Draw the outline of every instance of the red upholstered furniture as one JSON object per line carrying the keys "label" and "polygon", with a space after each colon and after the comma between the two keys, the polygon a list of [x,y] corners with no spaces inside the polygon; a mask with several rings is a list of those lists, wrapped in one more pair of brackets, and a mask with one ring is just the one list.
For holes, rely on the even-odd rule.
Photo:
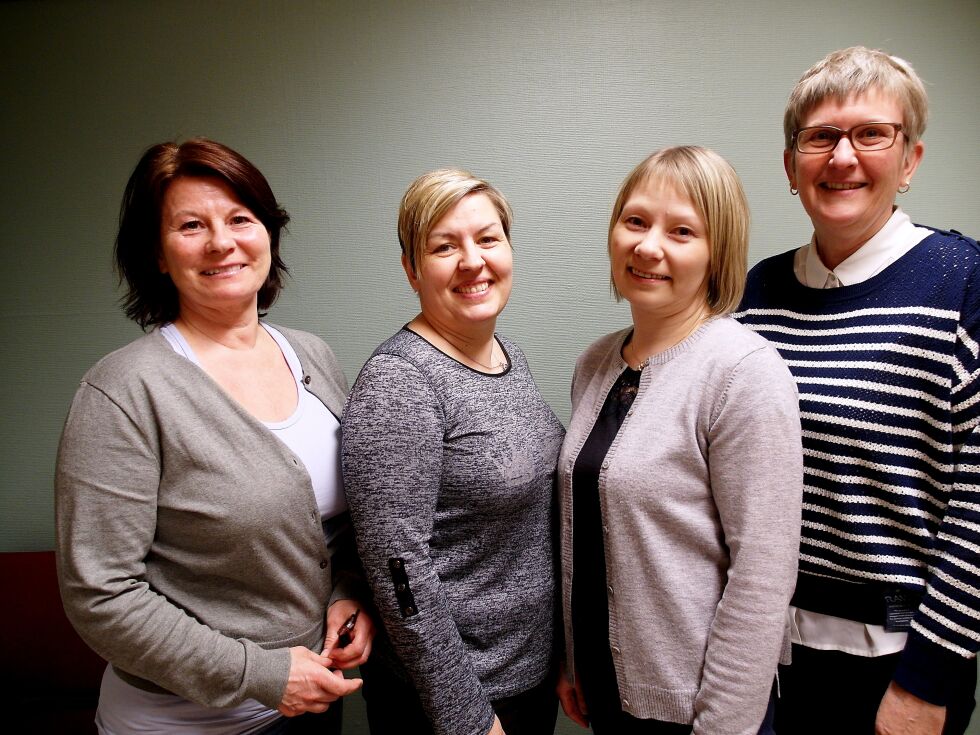
{"label": "red upholstered furniture", "polygon": [[102,675],[106,664],[77,635],[65,615],[58,588],[54,552],[0,552],[0,680],[0,695],[5,701],[4,729],[9,732],[54,733],[95,733],[94,718]]}

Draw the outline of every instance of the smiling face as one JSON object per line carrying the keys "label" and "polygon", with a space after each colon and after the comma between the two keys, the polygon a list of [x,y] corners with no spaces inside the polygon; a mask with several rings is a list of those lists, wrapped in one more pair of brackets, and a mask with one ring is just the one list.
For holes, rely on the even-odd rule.
{"label": "smiling face", "polygon": [[630,302],[635,320],[640,314],[663,319],[687,319],[707,308],[710,245],[705,224],[691,201],[668,182],[647,180],[639,183],[628,196],[618,219],[610,232],[609,251],[613,281],[620,295]]}
{"label": "smiling face", "polygon": [[477,326],[483,327],[491,319],[491,326],[508,301],[512,283],[512,251],[498,213],[490,199],[485,194],[475,193],[464,197],[434,225],[426,240],[417,275],[413,273],[406,256],[402,256],[402,263],[412,287],[418,292],[423,316],[434,326],[457,333],[467,333]]}
{"label": "smiling face", "polygon": [[184,177],[175,180],[168,188],[164,196],[161,215],[161,251],[159,259],[160,271],[169,275],[177,290],[182,315],[186,310],[199,311],[257,309],[257,294],[267,279],[271,263],[270,236],[263,224],[237,197],[233,189],[219,178]]}
{"label": "smiling face", "polygon": [[[846,137],[841,138],[834,150],[825,153],[805,154],[792,150],[784,152],[784,163],[791,187],[798,189],[804,207],[811,219],[822,255],[832,250],[842,260],[876,234],[890,217],[898,188],[909,182],[921,159],[924,147],[921,140],[906,150],[906,137],[900,132],[894,145],[886,150],[856,151]],[[846,130],[866,122],[904,123],[902,106],[894,97],[875,90],[842,101],[826,99],[811,110],[803,119],[801,127],[828,125]]]}

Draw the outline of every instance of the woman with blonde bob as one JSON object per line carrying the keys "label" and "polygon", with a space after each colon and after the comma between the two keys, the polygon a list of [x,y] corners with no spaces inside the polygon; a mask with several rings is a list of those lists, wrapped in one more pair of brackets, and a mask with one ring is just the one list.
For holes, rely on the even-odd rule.
{"label": "woman with blonde bob", "polygon": [[666,148],[645,159],[625,180],[613,209],[607,241],[615,296],[629,302],[634,324],[595,341],[577,361],[572,388],[572,418],[559,460],[562,590],[567,658],[557,691],[567,716],[598,733],[724,733],[733,735],[769,732],[770,696],[778,660],[788,649],[786,608],[795,580],[802,485],[800,426],[795,384],[775,349],[727,315],[740,300],[746,268],[749,216],[745,197],[734,169],[717,154],[697,146]]}
{"label": "woman with blonde bob", "polygon": [[924,84],[908,62],[879,50],[855,47],[832,52],[805,72],[790,94],[784,116],[784,162],[790,193],[798,196],[814,227],[808,243],[761,262],[750,273],[738,319],[776,345],[799,383],[805,447],[805,506],[798,581],[791,608],[793,664],[784,674],[776,726],[788,733],[962,734],[973,711],[980,635],[980,513],[980,246],[960,233],[916,225],[895,201],[908,191],[923,155],[928,106]]}
{"label": "woman with blonde bob", "polygon": [[372,732],[453,735],[538,735],[553,732],[557,714],[553,675],[557,608],[552,531],[554,471],[564,429],[537,389],[524,356],[513,342],[495,333],[496,319],[508,301],[512,285],[511,210],[502,194],[487,182],[461,170],[438,170],[415,179],[404,196],[398,215],[403,270],[419,299],[420,313],[375,351],[362,370],[349,398],[342,426],[345,488],[364,565],[384,629],[371,664],[363,669],[369,722]]}

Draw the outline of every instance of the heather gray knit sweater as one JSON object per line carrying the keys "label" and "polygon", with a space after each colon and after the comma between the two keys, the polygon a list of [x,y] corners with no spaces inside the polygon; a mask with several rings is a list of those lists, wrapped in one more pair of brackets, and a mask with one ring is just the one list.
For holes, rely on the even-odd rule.
{"label": "heather gray knit sweater", "polygon": [[[695,734],[753,735],[763,719],[779,655],[786,650],[786,609],[795,583],[803,480],[799,413],[795,384],[785,364],[767,342],[727,316],[708,321],[680,344],[653,357],[641,375],[638,394],[602,464],[599,485],[608,586],[609,641],[624,711],[636,717],[693,724]],[[573,661],[571,602],[573,580],[572,485],[574,463],[615,380],[626,367],[620,350],[631,329],[604,336],[585,351],[577,363],[572,392],[573,414],[559,463],[563,599],[569,671]]]}
{"label": "heather gray knit sweater", "polygon": [[342,423],[344,481],[360,553],[389,641],[380,636],[372,655],[376,663],[406,669],[438,734],[443,735],[483,735],[493,723],[492,700],[523,692],[542,681],[552,667],[556,603],[553,551],[553,479],[563,428],[538,392],[523,355],[511,341],[498,337],[511,361],[510,370],[497,376],[477,372],[453,360],[411,331],[403,329],[378,348],[361,372],[350,395]]}

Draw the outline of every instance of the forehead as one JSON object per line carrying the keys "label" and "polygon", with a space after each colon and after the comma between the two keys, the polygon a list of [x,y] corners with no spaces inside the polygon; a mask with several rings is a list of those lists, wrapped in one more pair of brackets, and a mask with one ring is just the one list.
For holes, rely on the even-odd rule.
{"label": "forehead", "polygon": [[164,209],[202,205],[221,202],[244,206],[234,189],[223,179],[215,177],[182,176],[172,181],[165,191],[162,204]]}
{"label": "forehead", "polygon": [[904,122],[903,108],[899,100],[893,95],[878,89],[871,89],[864,92],[850,95],[845,98],[828,97],[819,102],[804,115],[801,127],[824,125],[832,125],[838,127],[847,127],[865,122]]}
{"label": "forehead", "polygon": [[449,209],[432,227],[428,237],[454,232],[463,229],[470,229],[474,227],[483,228],[489,225],[502,225],[501,220],[496,208],[488,196],[482,192],[475,192],[466,195]]}
{"label": "forehead", "polygon": [[643,204],[651,205],[668,204],[673,208],[685,207],[693,210],[697,209],[682,183],[670,177],[659,174],[650,174],[640,179],[630,191],[624,203],[624,207]]}

